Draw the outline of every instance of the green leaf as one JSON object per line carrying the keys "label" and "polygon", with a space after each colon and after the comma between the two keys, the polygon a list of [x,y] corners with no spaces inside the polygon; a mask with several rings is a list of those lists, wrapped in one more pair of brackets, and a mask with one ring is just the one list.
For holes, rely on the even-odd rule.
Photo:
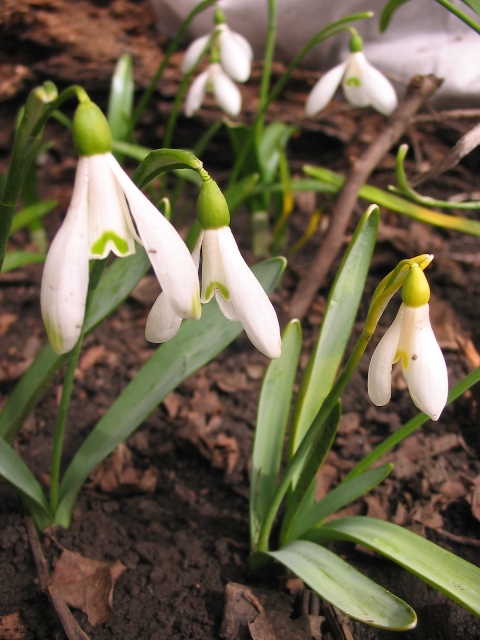
{"label": "green leaf", "polygon": [[284,150],[291,136],[298,129],[281,122],[273,122],[264,129],[258,149],[258,156],[260,165],[262,172],[262,181],[267,184],[273,180],[277,171],[279,163],[281,150]]}
{"label": "green leaf", "polygon": [[413,609],[400,599],[359,572],[335,554],[321,546],[305,541],[296,541],[275,552],[269,552],[269,555],[283,564],[297,575],[323,598],[348,615],[364,623],[380,628],[394,630],[407,630],[416,626],[416,615]]}
{"label": "green leaf", "polygon": [[406,529],[391,523],[363,516],[353,516],[339,519],[317,529],[310,530],[304,537],[321,544],[337,540],[344,540],[364,545],[391,559],[474,614],[480,617],[480,569],[450,552]]}
{"label": "green leaf", "polygon": [[264,380],[259,400],[252,460],[250,499],[250,522],[251,548],[255,549],[261,527],[276,488],[281,461],[285,435],[294,383],[300,354],[302,337],[301,326],[298,320],[292,320],[285,329],[282,338],[282,352],[280,358],[270,361]]}
{"label": "green leaf", "polygon": [[138,162],[142,162],[152,151],[152,149],[133,143],[124,142],[124,141],[113,140],[112,145],[112,149],[116,152],[124,155],[138,161]]}
{"label": "green leaf", "polygon": [[340,266],[328,297],[325,313],[317,340],[301,382],[295,405],[290,438],[290,457],[295,452],[332,386],[347,345],[362,295],[375,243],[380,213],[376,210],[362,217],[356,229],[349,246]]}
{"label": "green leaf", "polygon": [[57,205],[58,203],[55,199],[43,202],[39,202],[24,208],[16,213],[12,221],[11,230],[11,234],[26,226],[30,225],[33,222],[38,220],[53,210]]}
{"label": "green leaf", "polygon": [[[80,447],[69,466],[61,483],[59,509],[54,519],[57,524],[68,526],[76,496],[82,485],[93,469],[136,429],[162,401],[168,393],[195,371],[211,360],[241,333],[243,326],[225,319],[214,301],[203,307],[201,320],[184,322],[176,336],[170,341],[160,346],[138,373],[101,419]],[[253,270],[268,293],[274,288],[285,266],[285,259],[273,259],[256,266]]]}
{"label": "green leaf", "polygon": [[290,529],[297,518],[297,514],[307,509],[313,500],[316,478],[319,470],[323,464],[327,455],[330,450],[337,432],[338,425],[341,415],[341,404],[339,400],[325,420],[319,420],[317,415],[309,429],[318,432],[305,458],[298,481],[290,497],[282,525],[281,537],[282,545],[291,538]]}
{"label": "green leaf", "polygon": [[259,174],[249,174],[234,184],[228,187],[224,194],[231,212],[234,212],[252,193],[258,182]]}
{"label": "green leaf", "polygon": [[18,269],[23,266],[34,263],[43,263],[46,257],[44,253],[39,253],[23,251],[10,251],[6,253],[2,269],[2,273],[6,273]]}
{"label": "green leaf", "polygon": [[124,54],[118,60],[111,81],[107,113],[107,118],[112,134],[114,140],[124,141],[128,138],[130,131],[130,123],[132,115],[134,92],[134,81],[132,57],[128,54]]}
{"label": "green leaf", "polygon": [[462,1],[480,16],[480,0],[462,0]]}
{"label": "green leaf", "polygon": [[[37,356],[32,364],[19,381],[4,406],[0,414],[0,436],[9,442],[13,442],[25,419],[42,396],[46,387],[54,374],[65,360],[66,356],[60,356],[54,353],[48,343]],[[86,333],[90,332],[111,313],[117,308],[151,266],[143,248],[138,247],[134,255],[115,261],[107,270],[96,289],[85,321],[86,325]]]}
{"label": "green leaf", "polygon": [[43,529],[52,524],[53,520],[49,510],[49,506],[42,490],[37,480],[28,467],[12,447],[0,437],[0,475],[4,477],[16,490],[24,501],[36,523],[39,528]]}
{"label": "green leaf", "polygon": [[328,516],[354,501],[368,492],[384,480],[389,475],[394,466],[390,462],[360,474],[356,479],[339,485],[329,492],[324,498],[312,505],[307,505],[307,507],[299,511],[292,524],[287,542],[298,538],[310,529],[321,524],[322,521]]}
{"label": "green leaf", "polygon": [[[387,208],[399,214],[404,215],[421,222],[446,229],[450,229],[475,236],[480,237],[480,221],[437,212],[375,187],[365,184],[359,189],[359,197],[367,201]],[[345,179],[338,174],[322,167],[305,166],[303,170],[307,175],[318,178],[323,184],[328,183],[340,190]]]}
{"label": "green leaf", "polygon": [[382,11],[380,15],[379,22],[379,29],[382,34],[387,28],[395,11],[403,4],[409,0],[389,0],[386,4]]}
{"label": "green leaf", "polygon": [[141,190],[150,182],[162,172],[169,171],[176,169],[191,169],[198,170],[203,167],[203,163],[192,153],[188,151],[175,149],[161,149],[153,151],[143,160],[134,173],[132,179]]}

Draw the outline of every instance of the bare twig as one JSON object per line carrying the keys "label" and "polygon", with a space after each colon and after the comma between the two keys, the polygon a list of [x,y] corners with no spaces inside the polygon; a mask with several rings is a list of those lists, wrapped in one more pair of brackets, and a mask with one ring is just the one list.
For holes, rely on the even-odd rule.
{"label": "bare twig", "polygon": [[455,166],[467,155],[480,144],[480,124],[476,124],[460,138],[454,146],[446,155],[443,159],[428,171],[417,176],[410,181],[412,187],[418,186],[427,180],[437,178],[443,173],[449,170]]}
{"label": "bare twig", "polygon": [[41,589],[47,594],[59,618],[69,640],[90,640],[90,638],[79,626],[63,597],[59,589],[52,584],[47,564],[34,522],[31,518],[27,516],[25,522],[28,534],[30,545],[37,569]]}
{"label": "bare twig", "polygon": [[308,310],[342,245],[344,234],[354,209],[359,190],[388,151],[400,138],[410,123],[411,119],[428,97],[432,95],[443,81],[430,74],[429,76],[415,76],[410,83],[406,95],[392,115],[385,128],[368,148],[356,161],[347,174],[344,184],[338,195],[330,215],[330,224],[318,250],[311,267],[298,285],[292,300],[290,311],[291,317],[302,318]]}

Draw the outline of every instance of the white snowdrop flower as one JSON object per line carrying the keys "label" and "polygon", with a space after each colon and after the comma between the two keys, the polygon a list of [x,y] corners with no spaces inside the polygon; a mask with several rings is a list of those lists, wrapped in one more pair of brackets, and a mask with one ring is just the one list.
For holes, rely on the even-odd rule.
{"label": "white snowdrop flower", "polygon": [[235,84],[223,70],[219,63],[213,63],[209,65],[208,69],[197,76],[191,85],[188,92],[185,104],[185,116],[190,117],[199,109],[203,102],[207,91],[213,92],[217,103],[224,112],[233,117],[237,116],[240,112],[241,108],[241,95],[239,90]]}
{"label": "white snowdrop flower", "polygon": [[[448,377],[446,363],[431,326],[429,315],[429,305],[425,301],[425,296],[417,297],[418,302],[422,302],[418,307],[405,303],[405,296],[402,290],[403,302],[394,321],[380,341],[375,350],[370,363],[368,375],[368,393],[373,403],[379,407],[388,403],[391,397],[391,376],[393,363],[400,361],[412,400],[416,406],[434,421],[438,420],[446,404],[448,393]],[[415,271],[425,277],[422,270],[418,267]]]}
{"label": "white snowdrop flower", "polygon": [[351,52],[346,60],[323,75],[321,79],[315,84],[308,97],[305,108],[307,115],[312,116],[318,113],[330,102],[341,83],[345,97],[353,106],[360,107],[371,106],[379,112],[387,116],[391,114],[397,105],[397,98],[395,90],[389,80],[366,60],[365,56],[361,49],[361,40],[358,36],[354,36],[350,44]]}
{"label": "white snowdrop flower", "polygon": [[207,44],[211,36],[207,34],[196,39],[191,43],[185,52],[181,67],[181,71],[185,74],[193,70],[196,65],[199,61],[204,51],[206,50]]}
{"label": "white snowdrop flower", "polygon": [[250,44],[247,39],[240,34],[233,31],[225,24],[219,26],[219,32],[218,41],[220,52],[220,61],[223,68],[228,75],[234,80],[242,83],[247,81],[251,73],[251,65],[253,57],[253,51]]}
{"label": "white snowdrop flower", "polygon": [[[229,219],[227,206],[223,196],[215,183],[210,179],[202,188],[197,207],[198,216],[202,225],[210,226],[201,232],[193,252],[194,262],[202,264],[201,289],[201,303],[208,303],[214,295],[220,308],[228,320],[241,322],[250,340],[256,348],[270,358],[278,358],[281,353],[281,339],[278,318],[269,297],[241,255],[228,223]],[[174,336],[180,327],[181,319],[173,311],[162,293],[152,309],[147,320],[146,331],[146,339],[153,342],[163,342]],[[220,203],[220,211],[206,212],[206,207],[215,208],[215,198]]]}
{"label": "white snowdrop flower", "polygon": [[[108,149],[111,141],[104,128],[99,140],[91,135],[92,120],[101,129],[108,126],[102,112],[92,103],[79,105],[74,120],[74,137],[80,156],[76,173],[72,201],[63,224],[54,239],[47,256],[41,285],[41,309],[48,336],[53,349],[58,353],[66,353],[72,349],[79,337],[83,323],[89,278],[89,259],[104,259],[111,252],[121,257],[135,253],[135,240],[143,245],[169,304],[180,317],[198,318],[201,312],[197,269],[184,242],[171,224],[133,183]],[[82,140],[85,124],[90,127]],[[88,155],[91,150],[102,152]],[[82,125],[82,113],[85,117]]]}

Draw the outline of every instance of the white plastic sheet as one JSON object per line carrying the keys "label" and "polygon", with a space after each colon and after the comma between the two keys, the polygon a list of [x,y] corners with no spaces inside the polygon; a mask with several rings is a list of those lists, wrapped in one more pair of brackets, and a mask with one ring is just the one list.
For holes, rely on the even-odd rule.
{"label": "white plastic sheet", "polygon": [[[292,58],[315,33],[331,22],[352,13],[373,10],[376,14],[374,18],[357,22],[354,26],[365,39],[364,50],[370,62],[390,78],[400,94],[413,75],[432,73],[445,80],[436,97],[437,102],[444,106],[480,107],[480,36],[434,0],[411,0],[400,7],[394,15],[387,32],[379,34],[378,17],[387,0],[346,0],[334,2],[330,0],[277,0],[278,24],[277,57],[286,61]],[[268,11],[267,0],[219,0],[219,5],[225,12],[229,26],[248,38],[254,48],[257,58],[261,57],[267,31]],[[199,0],[151,0],[158,17],[157,25],[160,31],[172,34]],[[315,48],[304,61],[305,66],[326,70],[343,59],[347,52],[349,36],[345,33],[335,37]],[[206,10],[193,21],[190,35],[195,38],[211,30],[213,22],[213,10]],[[460,9],[475,16],[461,0],[452,0]]]}

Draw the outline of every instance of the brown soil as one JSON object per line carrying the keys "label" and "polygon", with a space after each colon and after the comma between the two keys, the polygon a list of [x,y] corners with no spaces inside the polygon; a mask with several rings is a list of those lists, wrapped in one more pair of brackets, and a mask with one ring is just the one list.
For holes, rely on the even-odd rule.
{"label": "brown soil", "polygon": [[[154,412],[109,465],[98,472],[80,494],[70,530],[53,530],[40,537],[51,572],[64,548],[103,562],[121,561],[126,568],[115,584],[113,610],[106,622],[93,628],[82,611],[73,613],[91,640],[219,639],[226,586],[230,581],[250,586],[269,612],[285,624],[275,637],[287,640],[310,638],[386,639],[398,636],[337,617],[337,629],[322,604],[310,598],[277,567],[260,577],[248,573],[248,469],[259,389],[267,361],[243,335],[217,359],[189,379]],[[49,77],[62,87],[79,81],[105,109],[109,79],[117,56],[127,50],[134,55],[137,87],[145,87],[159,60],[164,43],[156,34],[147,4],[128,1],[6,0],[0,9],[0,159],[2,173],[8,160],[15,113],[30,88]],[[373,493],[348,511],[388,519],[418,532],[478,565],[480,561],[478,393],[475,389],[447,409],[439,423],[429,423],[386,458],[396,463],[392,476]],[[367,287],[370,293],[381,277],[403,257],[431,251],[437,256],[430,270],[433,322],[447,358],[452,385],[478,364],[476,351],[458,345],[479,344],[479,240],[433,229],[383,211],[380,237]],[[78,372],[65,447],[65,462],[154,349],[143,337],[145,320],[156,292],[149,279],[106,323],[87,338]],[[0,638],[36,639],[66,637],[46,595],[40,589],[24,521],[25,511],[9,485],[0,481],[0,617],[18,613],[23,630],[12,636],[0,628]],[[271,115],[300,125],[303,133],[290,144],[293,171],[308,161],[341,171],[374,136],[385,120],[372,112],[347,109],[338,103],[314,123],[303,121],[301,106],[314,76],[300,71]],[[366,358],[343,400],[344,412],[339,434],[319,482],[319,492],[329,490],[367,451],[416,413],[400,377],[396,379],[393,402],[381,411],[368,402],[365,379],[368,362]],[[419,612],[418,629],[403,635],[407,639],[480,639],[479,620],[399,568],[362,550],[343,544],[337,550],[357,567],[406,600]],[[38,308],[41,267],[35,265],[2,277],[0,293],[0,390],[4,398],[46,339]],[[38,171],[42,198],[57,198],[61,205],[45,222],[51,239],[70,198],[75,159],[69,137],[58,124],[51,124],[44,138],[53,142]],[[47,484],[56,405],[61,379],[59,375],[25,425],[15,446],[39,478]],[[414,124],[408,136],[426,166],[435,163],[473,122],[441,120]],[[177,57],[141,123],[140,142],[160,147],[164,121],[179,82]],[[478,154],[472,154],[455,170],[428,186],[433,196],[478,191]],[[284,327],[292,294],[319,244],[315,238],[303,253],[295,255],[273,299]],[[187,147],[219,113],[209,104],[193,121],[182,121],[174,145]],[[316,337],[328,288],[322,289],[303,323],[305,338],[302,367]],[[221,181],[229,160],[225,137],[218,136],[203,158],[208,169]],[[304,230],[314,201],[299,197],[289,234],[290,245]],[[252,263],[245,215],[241,212],[232,223],[244,253]],[[384,161],[371,182],[383,187],[394,180],[392,155]],[[236,637],[266,640],[272,633],[253,626]],[[246,118],[254,107],[255,79],[246,88]],[[28,237],[17,233],[11,246],[27,246]],[[392,304],[381,323],[384,328],[395,312]],[[317,636],[306,622],[317,616]],[[188,196],[183,210],[193,210]]]}

